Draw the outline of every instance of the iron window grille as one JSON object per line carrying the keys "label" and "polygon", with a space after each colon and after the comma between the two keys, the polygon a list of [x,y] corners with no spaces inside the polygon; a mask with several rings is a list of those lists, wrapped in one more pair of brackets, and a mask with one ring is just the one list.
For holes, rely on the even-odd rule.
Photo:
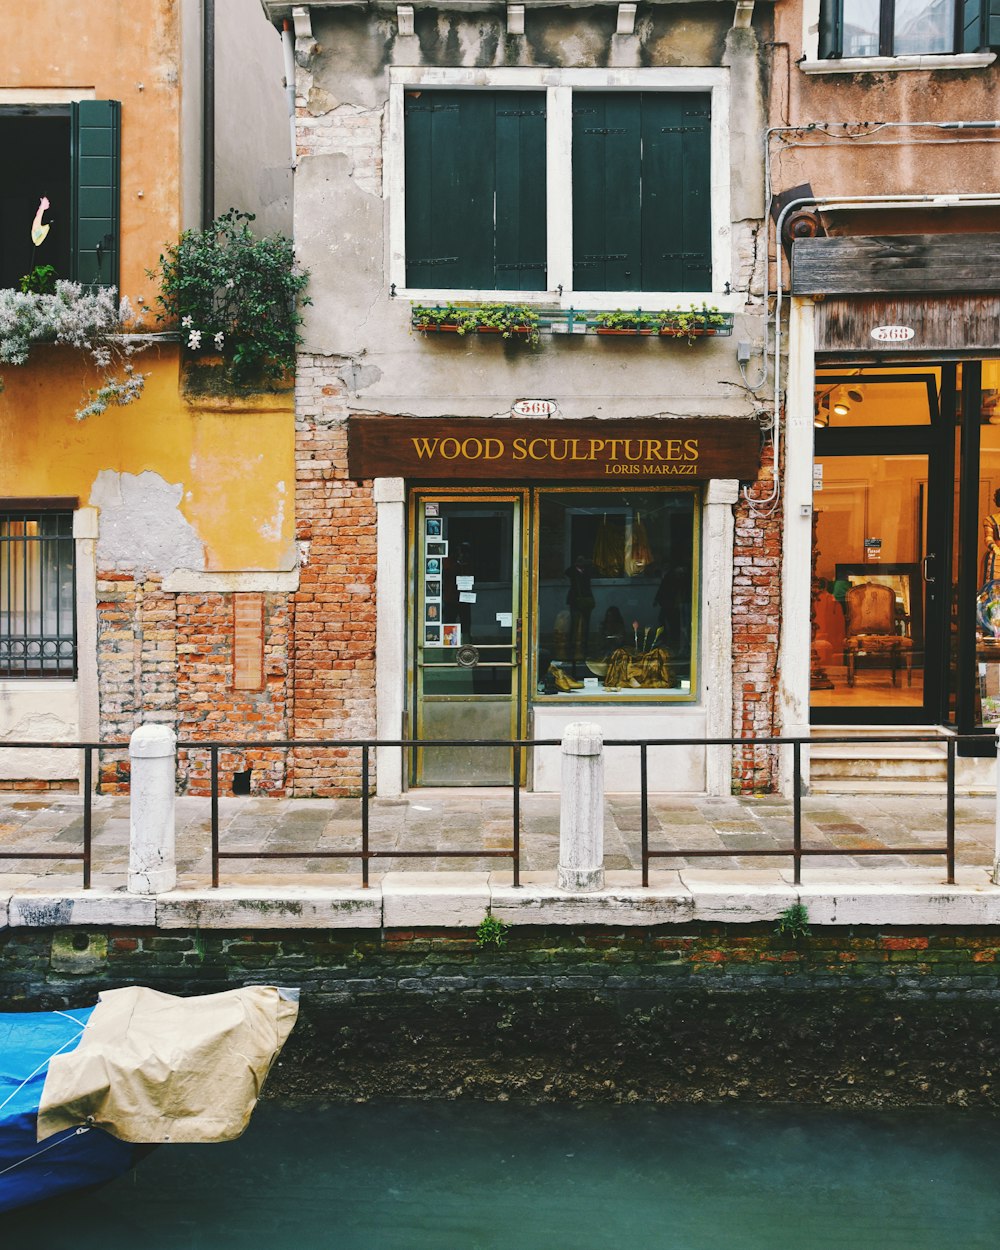
{"label": "iron window grille", "polygon": [[30,678],[35,677],[75,677],[77,665],[75,568],[72,512],[21,511],[0,513],[0,677]]}

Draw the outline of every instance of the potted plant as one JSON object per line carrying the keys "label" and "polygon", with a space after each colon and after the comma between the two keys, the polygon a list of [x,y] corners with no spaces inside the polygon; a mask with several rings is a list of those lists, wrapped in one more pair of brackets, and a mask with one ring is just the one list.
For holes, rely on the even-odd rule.
{"label": "potted plant", "polygon": [[657,330],[662,314],[645,312],[640,309],[634,310],[617,310],[598,313],[594,318],[593,325],[598,334],[607,335],[651,335]]}
{"label": "potted plant", "polygon": [[703,304],[700,308],[693,305],[689,310],[672,310],[664,311],[659,314],[659,335],[669,337],[686,337],[690,345],[699,337],[730,334],[732,330],[732,314],[722,313],[718,308],[708,306]]}
{"label": "potted plant", "polygon": [[411,317],[412,328],[422,332],[452,332],[463,336],[470,333],[494,333],[506,339],[517,337],[525,339],[530,346],[537,346],[540,340],[538,313],[529,306],[500,303],[475,305],[413,306]]}

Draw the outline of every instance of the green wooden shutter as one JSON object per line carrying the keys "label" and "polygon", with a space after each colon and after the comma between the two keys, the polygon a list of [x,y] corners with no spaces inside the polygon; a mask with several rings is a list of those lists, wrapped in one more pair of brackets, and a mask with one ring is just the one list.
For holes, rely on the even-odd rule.
{"label": "green wooden shutter", "polygon": [[495,268],[493,288],[509,290],[545,290],[547,286],[546,160],[545,97],[543,92],[495,93],[496,181]]}
{"label": "green wooden shutter", "polygon": [[118,101],[79,101],[72,106],[71,126],[72,215],[72,271],[74,280],[89,286],[117,287],[119,283],[119,242],[120,124],[121,106]]}
{"label": "green wooden shutter", "polygon": [[974,52],[1000,48],[1000,0],[959,0],[961,17],[961,39],[960,52]]}
{"label": "green wooden shutter", "polygon": [[573,196],[574,288],[578,290],[641,290],[640,257],[641,136],[640,94],[636,93],[575,93],[573,105]]}
{"label": "green wooden shutter", "polygon": [[546,286],[545,99],[544,92],[412,91],[405,94],[406,283],[415,288],[544,290]]}
{"label": "green wooden shutter", "polygon": [[839,58],[842,54],[842,0],[821,0],[820,6],[818,59]]}
{"label": "green wooden shutter", "polygon": [[710,291],[712,287],[711,246],[710,126],[710,95],[691,93],[647,93],[642,96],[642,290]]}
{"label": "green wooden shutter", "polygon": [[577,93],[574,98],[573,149],[574,288],[581,290],[711,290],[710,97],[707,93]]}

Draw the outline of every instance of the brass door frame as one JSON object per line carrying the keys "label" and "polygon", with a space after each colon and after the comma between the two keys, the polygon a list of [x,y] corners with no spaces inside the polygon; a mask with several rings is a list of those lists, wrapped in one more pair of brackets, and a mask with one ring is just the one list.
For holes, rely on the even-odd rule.
{"label": "brass door frame", "polygon": [[[436,489],[432,486],[409,488],[407,504],[407,680],[413,737],[420,740],[422,723],[421,709],[424,699],[475,702],[475,697],[423,695],[421,688],[420,673],[423,647],[423,592],[418,561],[423,539],[423,504],[427,502],[462,503],[482,502],[484,507],[511,504],[513,511],[511,565],[511,607],[515,614],[511,652],[512,685],[509,738],[514,739],[524,736],[528,713],[528,677],[530,668],[525,651],[532,624],[528,617],[531,558],[528,541],[529,490],[514,488],[492,489],[488,487]],[[411,786],[420,787],[423,746],[411,748],[408,774]],[[519,786],[526,784],[528,761],[527,752],[521,751]],[[513,770],[513,752],[511,748],[511,774]],[[432,667],[453,667],[445,664]]]}

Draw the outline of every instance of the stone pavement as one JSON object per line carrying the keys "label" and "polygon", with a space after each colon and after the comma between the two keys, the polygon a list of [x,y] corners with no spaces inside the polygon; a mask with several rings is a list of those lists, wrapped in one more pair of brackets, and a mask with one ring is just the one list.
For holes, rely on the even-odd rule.
{"label": "stone pavement", "polygon": [[[220,884],[264,887],[360,885],[360,860],[349,856],[361,846],[360,800],[225,798],[220,799],[221,846],[225,850],[296,852],[298,858],[223,860]],[[809,857],[803,864],[803,883],[846,874],[870,884],[909,877],[929,883],[945,882],[944,856],[905,856],[899,847],[944,845],[946,803],[939,796],[806,796],[802,801],[804,846],[843,849],[884,848],[884,856]],[[512,810],[510,790],[416,790],[399,800],[371,800],[370,844],[373,851],[429,850],[427,858],[391,857],[371,862],[371,882],[377,885],[385,873],[441,874],[467,872],[510,875],[510,859],[440,855],[444,851],[501,850],[511,845]],[[791,881],[792,860],[754,854],[791,843],[792,804],[784,799],[651,795],[649,802],[650,847],[654,849],[689,848],[719,849],[720,856],[654,861],[654,869],[724,872],[735,890],[740,879]],[[0,796],[0,853],[82,849],[82,800],[76,795],[2,792]],[[128,864],[129,799],[95,796],[93,810],[93,887],[103,891],[124,889]],[[521,868],[526,880],[554,873],[559,851],[559,795],[521,793]],[[211,885],[209,799],[182,797],[177,800],[177,889],[202,891]],[[968,798],[957,801],[956,840],[960,880],[986,886],[994,850],[995,800]],[[605,796],[605,867],[617,879],[638,884],[641,816],[638,795]],[[78,890],[83,876],[79,862],[0,858],[0,890]],[[309,852],[344,850],[344,857],[318,859]]]}

